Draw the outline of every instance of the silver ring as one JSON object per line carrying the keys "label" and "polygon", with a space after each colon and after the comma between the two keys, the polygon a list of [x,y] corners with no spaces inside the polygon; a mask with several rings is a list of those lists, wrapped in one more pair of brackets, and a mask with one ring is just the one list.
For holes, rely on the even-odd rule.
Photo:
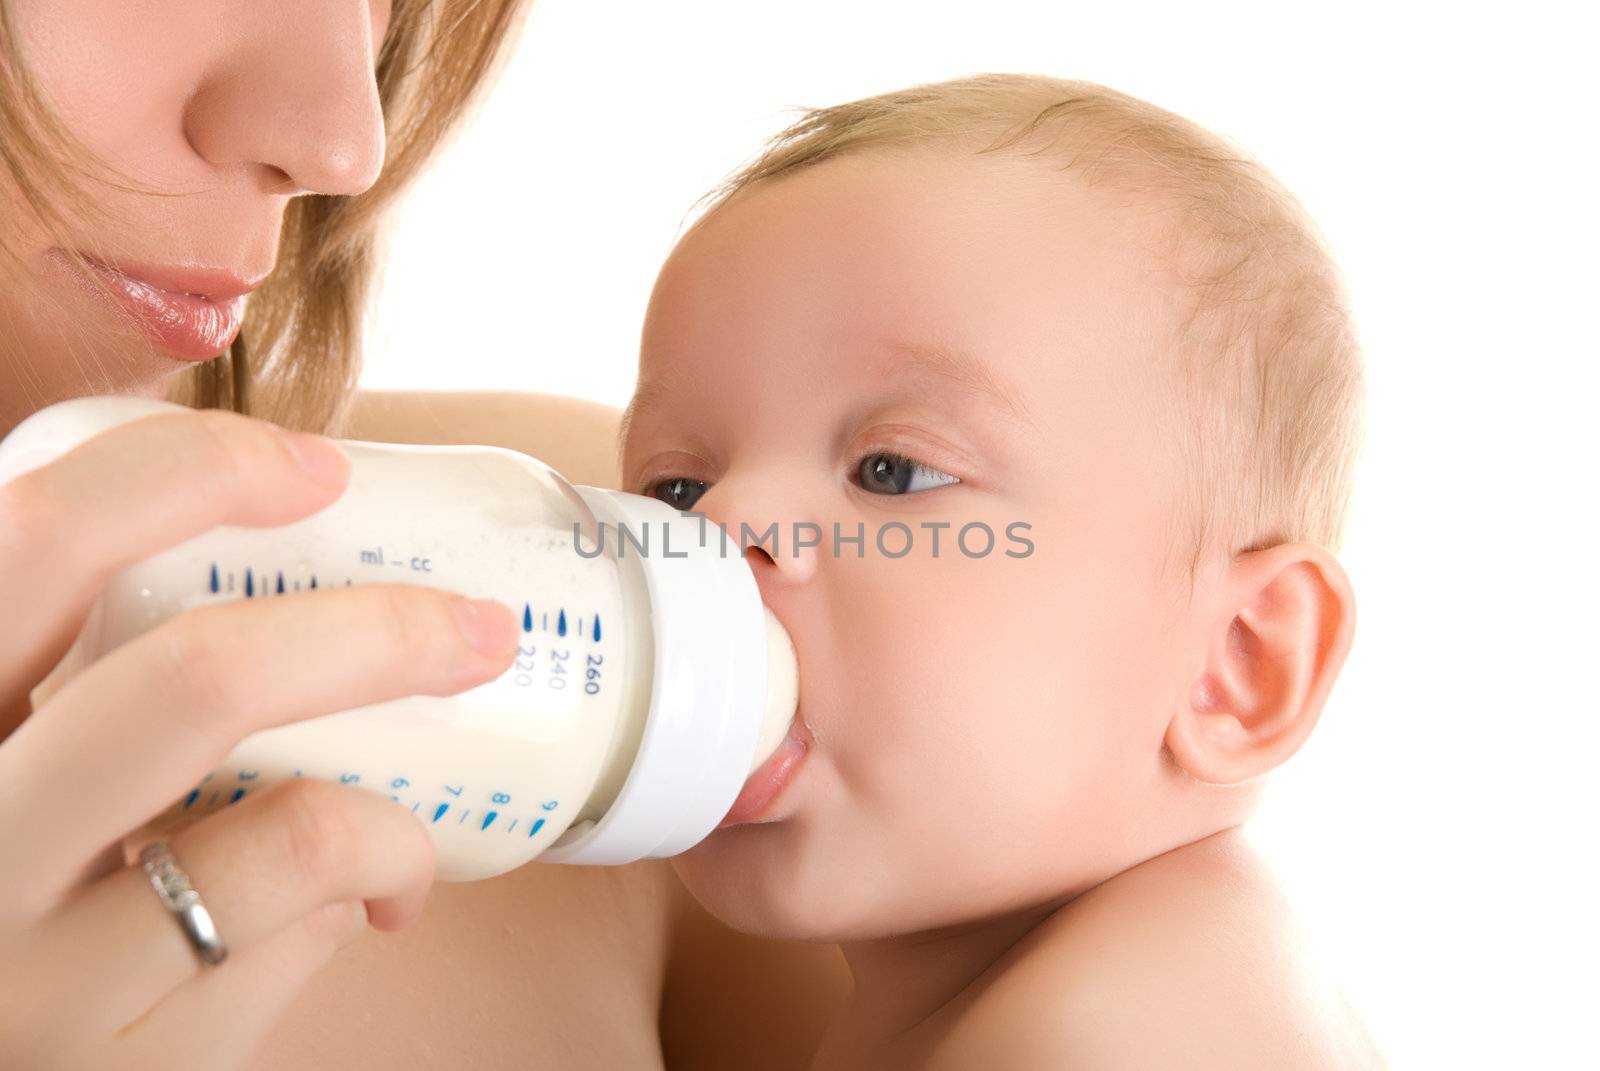
{"label": "silver ring", "polygon": [[213,919],[193,887],[188,875],[174,860],[165,841],[158,840],[144,847],[140,854],[140,859],[152,886],[164,905],[172,912],[197,955],[204,964],[215,967],[227,957],[227,949],[216,929]]}

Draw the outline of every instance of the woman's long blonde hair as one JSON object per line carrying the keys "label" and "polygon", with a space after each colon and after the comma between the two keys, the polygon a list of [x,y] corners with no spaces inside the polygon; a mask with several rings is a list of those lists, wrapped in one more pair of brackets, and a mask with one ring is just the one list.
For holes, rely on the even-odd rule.
{"label": "woman's long blonde hair", "polygon": [[[243,329],[229,352],[176,376],[168,399],[201,408],[231,408],[298,429],[337,433],[359,381],[363,317],[375,275],[378,233],[383,215],[470,108],[506,53],[531,0],[395,0],[375,70],[385,122],[387,145],[383,170],[372,188],[355,196],[306,195],[292,200],[285,215],[276,270],[249,299]],[[5,0],[0,0],[0,173],[8,176],[45,227],[59,227],[62,216],[51,194],[71,187],[95,171],[51,113],[24,65]]]}

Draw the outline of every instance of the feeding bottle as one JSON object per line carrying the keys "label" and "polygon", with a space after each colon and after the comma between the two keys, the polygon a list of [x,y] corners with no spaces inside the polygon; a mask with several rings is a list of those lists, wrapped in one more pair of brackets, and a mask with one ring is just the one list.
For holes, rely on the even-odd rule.
{"label": "feeding bottle", "polygon": [[[449,697],[412,695],[252,733],[169,810],[166,819],[218,809],[287,778],[306,777],[351,784],[386,795],[418,816],[436,842],[439,878],[454,881],[494,876],[532,859],[576,863],[620,863],[681,853],[709,834],[729,809],[747,776],[777,749],[791,723],[797,700],[796,658],[787,633],[760,599],[753,573],[702,521],[645,496],[571,484],[544,463],[513,450],[483,446],[423,446],[340,441],[352,464],[349,485],[334,503],[313,515],[276,528],[218,527],[128,568],[108,581],[71,650],[33,693],[35,707],[102,655],[184,610],[235,599],[269,599],[333,587],[398,580],[501,601],[514,609],[519,629],[518,658],[500,677]],[[30,415],[0,445],[0,485],[115,425],[184,407],[139,397],[101,396],[64,401]]]}

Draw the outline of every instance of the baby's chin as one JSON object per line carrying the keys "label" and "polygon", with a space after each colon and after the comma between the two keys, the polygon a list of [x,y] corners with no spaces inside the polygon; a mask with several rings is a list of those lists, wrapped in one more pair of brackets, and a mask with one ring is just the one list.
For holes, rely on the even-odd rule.
{"label": "baby's chin", "polygon": [[670,859],[674,869],[689,892],[709,912],[726,925],[743,933],[774,939],[801,941],[838,941],[853,938],[872,900],[861,883],[838,879],[838,868],[811,856],[805,818],[790,818],[776,821],[743,823],[722,828],[693,848]]}

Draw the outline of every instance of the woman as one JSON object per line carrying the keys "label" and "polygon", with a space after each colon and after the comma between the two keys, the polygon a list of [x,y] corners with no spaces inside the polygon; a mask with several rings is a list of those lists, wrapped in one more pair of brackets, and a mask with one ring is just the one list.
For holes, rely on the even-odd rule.
{"label": "woman", "polygon": [[122,842],[250,730],[406,694],[450,694],[491,678],[509,663],[503,606],[461,612],[450,593],[404,585],[371,585],[191,610],[119,648],[32,708],[29,694],[65,651],[104,580],[118,568],[220,524],[285,524],[332,501],[349,471],[318,437],[291,439],[265,422],[348,438],[495,443],[542,456],[581,482],[611,483],[612,410],[532,395],[356,395],[360,326],[379,218],[483,86],[523,14],[515,0],[167,0],[0,0],[0,436],[42,406],[76,395],[115,392],[172,397],[206,412],[156,417],[119,428],[0,489],[0,1066],[369,1067],[400,1059],[481,1067],[801,1066],[846,976],[832,949],[785,948],[732,935],[691,903],[663,863],[616,868],[527,867],[491,881],[431,889],[431,847],[413,819],[367,792],[301,781],[249,799],[168,838],[230,950],[224,963],[208,967]]}

